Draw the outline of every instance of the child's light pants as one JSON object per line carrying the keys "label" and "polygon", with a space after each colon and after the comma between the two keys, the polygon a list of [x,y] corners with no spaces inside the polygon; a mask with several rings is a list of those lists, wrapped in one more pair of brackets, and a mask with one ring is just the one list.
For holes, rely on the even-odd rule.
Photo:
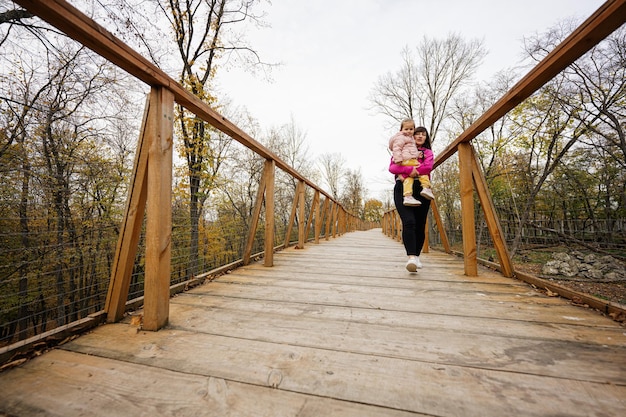
{"label": "child's light pants", "polygon": [[[413,194],[413,190],[414,178],[409,176],[405,178],[403,177],[402,183],[403,181],[403,196],[409,196]],[[415,159],[407,159],[409,160],[402,161],[399,165],[406,166],[419,166],[419,162]]]}

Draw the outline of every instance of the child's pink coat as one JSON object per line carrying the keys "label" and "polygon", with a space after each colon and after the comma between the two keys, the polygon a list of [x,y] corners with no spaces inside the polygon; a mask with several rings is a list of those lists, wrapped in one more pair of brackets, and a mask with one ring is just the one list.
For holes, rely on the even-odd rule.
{"label": "child's pink coat", "polygon": [[413,136],[407,136],[402,133],[403,132],[399,132],[390,138],[389,143],[389,148],[392,152],[392,159],[397,163],[411,159],[417,159],[419,155],[417,146],[416,145]]}
{"label": "child's pink coat", "polygon": [[419,175],[428,175],[430,179],[430,172],[432,171],[434,159],[434,155],[431,149],[422,147],[418,150],[423,152],[424,157],[423,161],[419,160],[420,164],[418,167],[410,166],[404,166],[394,163],[393,156],[390,162],[389,171],[390,172],[395,175],[402,175],[405,177],[409,177],[415,167]]}

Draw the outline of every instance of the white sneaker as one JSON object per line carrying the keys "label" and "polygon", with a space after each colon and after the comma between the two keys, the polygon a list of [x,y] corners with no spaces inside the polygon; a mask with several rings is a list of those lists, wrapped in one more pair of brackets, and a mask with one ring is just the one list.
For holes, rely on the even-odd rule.
{"label": "white sneaker", "polygon": [[433,194],[431,189],[429,188],[423,188],[421,192],[420,191],[420,195],[430,200],[433,200],[434,198],[434,194]]}
{"label": "white sneaker", "polygon": [[410,258],[407,263],[406,266],[407,271],[412,272],[416,272],[418,268],[418,265],[415,258]]}
{"label": "white sneaker", "polygon": [[404,196],[403,203],[403,205],[408,206],[420,206],[421,204],[421,202],[413,197],[414,196]]}
{"label": "white sneaker", "polygon": [[417,270],[418,269],[422,269],[423,267],[423,266],[418,256],[416,259],[415,257],[415,262]]}

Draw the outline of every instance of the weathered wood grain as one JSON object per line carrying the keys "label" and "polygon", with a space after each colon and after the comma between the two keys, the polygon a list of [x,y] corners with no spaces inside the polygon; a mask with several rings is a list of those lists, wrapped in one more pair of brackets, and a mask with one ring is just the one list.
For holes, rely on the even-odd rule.
{"label": "weathered wood grain", "polygon": [[55,350],[21,368],[13,370],[15,383],[6,383],[5,378],[0,378],[1,408],[11,416],[57,416],[61,417],[82,416],[129,416],[137,417],[178,416],[183,417],[216,416],[224,417],[245,416],[289,417],[298,416],[311,417],[329,415],[340,417],[414,417],[420,414],[341,401],[323,397],[309,396],[273,388],[239,383],[234,381],[142,365],[60,350]]}

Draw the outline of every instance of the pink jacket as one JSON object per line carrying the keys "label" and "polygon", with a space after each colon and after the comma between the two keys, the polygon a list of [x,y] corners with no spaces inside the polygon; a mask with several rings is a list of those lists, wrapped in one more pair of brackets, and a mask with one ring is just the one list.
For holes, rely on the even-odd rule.
{"label": "pink jacket", "polygon": [[[432,150],[423,147],[418,150],[423,152],[424,156],[423,160],[419,160],[420,164],[417,168],[418,175],[426,175],[430,177],[430,173],[433,167],[434,157]],[[402,175],[407,178],[411,173],[415,167],[411,166],[404,166],[394,163],[393,157],[390,162],[389,171],[390,172],[395,175]]]}
{"label": "pink jacket", "polygon": [[392,157],[394,161],[398,163],[406,160],[418,158],[418,150],[414,140],[413,136],[406,136],[401,132],[399,132],[390,138],[389,143],[389,148],[392,152]]}

